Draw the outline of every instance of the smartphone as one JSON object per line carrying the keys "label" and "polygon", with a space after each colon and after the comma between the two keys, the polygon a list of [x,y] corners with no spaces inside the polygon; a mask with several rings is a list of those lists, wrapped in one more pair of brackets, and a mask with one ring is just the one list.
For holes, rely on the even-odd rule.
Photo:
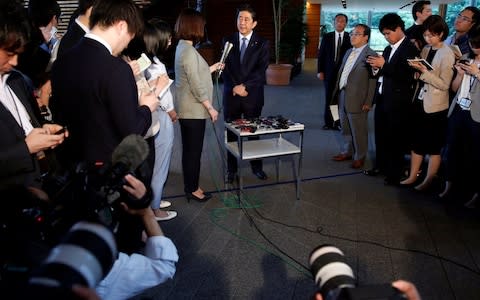
{"label": "smartphone", "polygon": [[457,62],[460,63],[467,65],[470,65],[470,60],[466,59],[462,59]]}
{"label": "smartphone", "polygon": [[54,133],[55,135],[59,135],[65,133],[67,131],[67,127],[65,126],[61,128],[61,129]]}

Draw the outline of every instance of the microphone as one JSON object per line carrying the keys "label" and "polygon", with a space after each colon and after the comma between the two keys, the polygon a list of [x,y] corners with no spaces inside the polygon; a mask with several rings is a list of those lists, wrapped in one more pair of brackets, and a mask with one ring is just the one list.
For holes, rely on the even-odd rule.
{"label": "microphone", "polygon": [[149,147],[147,143],[141,135],[131,134],[124,138],[120,144],[116,147],[112,154],[112,166],[120,163],[124,164],[126,168],[130,172],[134,172],[147,157],[149,153]]}
{"label": "microphone", "polygon": [[[220,63],[224,64],[227,57],[233,46],[233,44],[227,41],[224,46],[224,47],[220,61]],[[219,77],[224,69],[220,69],[218,75]]]}

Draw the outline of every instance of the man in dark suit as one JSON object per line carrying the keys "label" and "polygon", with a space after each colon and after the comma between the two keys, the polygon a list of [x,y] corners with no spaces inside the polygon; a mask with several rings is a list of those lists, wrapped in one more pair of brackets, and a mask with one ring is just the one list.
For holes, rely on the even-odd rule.
{"label": "man in dark suit", "polygon": [[[103,0],[95,2],[90,19],[91,30],[79,43],[57,59],[52,68],[52,83],[53,97],[51,101],[54,118],[67,125],[70,133],[71,141],[67,153],[62,153],[61,157],[64,164],[110,162],[113,151],[126,136],[132,134],[144,135],[151,124],[151,113],[160,105],[157,96],[161,91],[160,87],[152,92],[138,96],[136,83],[132,70],[128,64],[117,56],[124,50],[135,35],[141,32],[143,21],[140,13],[133,0]],[[140,244],[142,223],[126,215],[120,218],[120,227],[117,234],[119,248],[128,253],[136,251]]]}
{"label": "man in dark suit", "polygon": [[13,2],[0,7],[0,133],[1,137],[0,142],[0,190],[3,191],[17,186],[28,187],[40,187],[40,170],[38,160],[44,156],[43,151],[55,147],[64,141],[65,134],[54,135],[62,127],[55,124],[46,124],[42,126],[40,122],[40,112],[33,96],[33,92],[24,75],[13,69],[18,64],[18,57],[27,42],[28,32],[28,25],[21,6]]}
{"label": "man in dark suit", "polygon": [[324,124],[323,129],[338,129],[338,126],[334,126],[334,121],[330,109],[330,103],[332,99],[334,86],[336,79],[338,69],[347,50],[351,48],[350,38],[348,33],[344,31],[348,22],[348,17],[344,14],[336,14],[334,21],[335,31],[326,34],[322,38],[320,47],[318,53],[317,67],[318,71],[317,76],[320,80],[324,82],[325,95],[324,118]]}
{"label": "man in dark suit", "polygon": [[345,55],[338,74],[333,95],[338,94],[338,100],[341,129],[341,132],[344,138],[344,143],[342,152],[332,158],[336,161],[343,161],[352,158],[352,153],[354,160],[351,167],[355,169],[363,168],[368,148],[368,125],[367,121],[368,113],[372,105],[373,97],[375,93],[376,80],[371,74],[371,67],[365,61],[368,56],[377,55],[368,45],[371,29],[366,25],[358,23],[350,34],[350,38],[353,48],[349,49]]}
{"label": "man in dark suit", "polygon": [[[238,32],[224,39],[223,44],[228,41],[234,45],[225,62],[225,66],[223,71],[224,89],[223,97],[224,109],[224,116],[226,123],[243,117],[247,119],[258,118],[261,114],[264,103],[264,85],[266,81],[265,74],[269,61],[269,42],[253,31],[257,24],[256,14],[252,7],[248,5],[243,5],[237,11],[237,24]],[[237,163],[234,156],[228,153],[228,167],[227,182],[232,184],[237,170]],[[263,169],[262,160],[253,160],[251,164],[252,171],[259,179],[264,180],[268,178]],[[236,140],[234,134],[228,134],[228,141]]]}
{"label": "man in dark suit", "polygon": [[57,57],[59,57],[65,53],[69,49],[79,42],[79,41],[85,34],[89,32],[89,19],[92,10],[93,4],[95,0],[79,0],[77,12],[78,12],[78,16],[71,22],[65,35],[61,38],[57,54]]}
{"label": "man in dark suit", "polygon": [[92,29],[78,44],[56,60],[52,70],[52,83],[53,97],[51,101],[54,118],[68,126],[72,138],[69,150],[68,157],[76,161],[94,162],[99,161],[107,162],[111,160],[111,155],[116,146],[129,134],[145,134],[151,123],[151,112],[157,108],[158,102],[153,93],[142,95],[139,100],[134,75],[129,65],[118,56],[134,36],[143,27],[142,19],[133,1],[129,0],[116,1],[112,0],[96,1],[90,20]]}
{"label": "man in dark suit", "polygon": [[[377,168],[386,175],[385,184],[398,185],[403,174],[404,154],[408,152],[408,136],[410,132],[409,124],[411,123],[408,119],[411,115],[411,104],[415,86],[414,69],[409,66],[407,60],[414,58],[420,54],[418,50],[404,34],[404,22],[398,14],[390,13],[382,17],[379,24],[379,28],[390,45],[385,48],[382,56],[371,56],[366,60],[372,67],[375,75],[379,76],[378,87],[375,97],[375,128],[376,158]],[[372,175],[377,171],[369,170],[365,174]]]}
{"label": "man in dark suit", "polygon": [[431,1],[417,1],[412,8],[412,16],[415,23],[405,31],[407,38],[411,40],[420,51],[421,51],[426,44],[426,42],[423,36],[424,31],[422,23],[432,14]]}

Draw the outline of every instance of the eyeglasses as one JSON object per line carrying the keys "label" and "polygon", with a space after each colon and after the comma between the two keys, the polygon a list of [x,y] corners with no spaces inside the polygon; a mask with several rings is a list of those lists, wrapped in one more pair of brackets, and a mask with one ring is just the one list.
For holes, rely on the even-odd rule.
{"label": "eyeglasses", "polygon": [[472,22],[472,19],[468,17],[464,16],[460,14],[458,14],[456,18],[462,20],[460,21],[468,22]]}
{"label": "eyeglasses", "polygon": [[351,31],[350,36],[363,36],[366,34],[362,33],[352,32]]}

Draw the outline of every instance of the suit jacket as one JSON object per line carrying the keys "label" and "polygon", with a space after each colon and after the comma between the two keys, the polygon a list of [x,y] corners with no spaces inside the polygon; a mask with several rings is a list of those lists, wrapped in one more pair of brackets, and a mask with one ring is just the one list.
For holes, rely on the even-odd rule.
{"label": "suit jacket", "polygon": [[[347,83],[345,87],[345,107],[347,112],[352,113],[358,113],[362,112],[362,106],[365,104],[371,106],[372,104],[376,86],[376,78],[373,77],[371,73],[371,67],[365,62],[368,55],[376,55],[376,52],[372,50],[369,46],[366,46],[360,53],[348,76]],[[350,54],[355,49],[351,47],[346,53],[344,57],[337,76],[333,96],[339,93],[339,85],[341,76],[347,60]]]}
{"label": "suit jacket", "polygon": [[337,73],[338,69],[347,50],[351,48],[350,38],[348,33],[344,31],[342,43],[340,50],[340,56],[337,62],[335,62],[335,30],[334,32],[330,32],[324,35],[322,38],[320,46],[318,53],[317,66],[318,73],[325,73],[325,81],[335,80]]}
{"label": "suit jacket", "polygon": [[[0,103],[0,134],[2,138],[0,140],[0,189],[4,189],[12,185],[19,185],[30,186],[40,174],[38,164],[35,155],[31,155],[25,142],[25,132],[15,119],[9,110]],[[40,114],[34,98],[32,89],[26,82],[22,74],[16,71],[12,71],[7,80],[7,84],[22,103],[31,119],[33,127],[40,127]]]}
{"label": "suit jacket", "polygon": [[195,48],[184,40],[180,40],[175,51],[175,83],[176,87],[175,91],[176,95],[175,99],[178,117],[182,119],[205,119],[209,118],[209,113],[201,102],[209,100],[213,103],[213,84],[209,67],[206,61],[198,52]]}
{"label": "suit jacket", "polygon": [[128,64],[120,58],[112,56],[106,47],[97,41],[89,38],[83,38],[80,43],[55,61],[52,70],[52,92],[53,96],[50,103],[54,118],[57,123],[68,126],[70,135],[63,146],[68,146],[67,153],[61,153],[62,162],[88,161],[89,162],[102,161],[109,162],[114,149],[127,135],[134,134],[144,135],[151,124],[151,112],[147,106],[139,106],[135,78]]}
{"label": "suit jacket", "polygon": [[[264,104],[264,86],[266,82],[265,72],[268,67],[270,55],[269,54],[269,41],[260,36],[254,31],[250,39],[243,58],[243,64],[240,63],[240,49],[239,36],[238,32],[223,39],[222,44],[228,41],[234,45],[225,62],[225,67],[222,74],[224,83],[224,92],[223,97],[224,105],[228,110],[228,103],[235,101],[241,101],[250,106],[258,106],[262,107]],[[248,93],[247,97],[233,96],[232,92],[233,87],[240,84],[244,84]]]}
{"label": "suit jacket", "polygon": [[[431,64],[434,69],[430,71],[421,74],[419,80],[425,81],[424,88],[423,106],[426,113],[432,113],[441,111],[447,109],[449,105],[449,91],[454,72],[453,70],[453,66],[455,62],[455,55],[448,45],[444,44],[441,48],[438,49],[433,59]],[[422,49],[421,56],[422,58],[426,59],[431,48],[431,46],[427,46]]]}
{"label": "suit jacket", "polygon": [[[480,123],[480,81],[479,79],[475,79],[471,88],[470,95],[470,99],[472,102],[470,108],[470,113],[472,118],[475,122]],[[460,88],[459,88],[451,104],[449,109],[448,116],[450,116],[453,112],[455,106],[456,106],[460,91]],[[469,54],[462,56],[461,60],[462,59],[469,59]]]}
{"label": "suit jacket", "polygon": [[385,59],[385,63],[383,67],[376,76],[383,76],[382,99],[382,105],[384,110],[389,111],[407,112],[409,110],[415,87],[414,69],[408,65],[407,59],[411,59],[418,56],[418,50],[407,37],[401,43],[389,61],[389,57],[392,49],[391,46],[387,46],[383,52],[383,56]]}
{"label": "suit jacket", "polygon": [[86,33],[76,22],[77,21],[73,21],[70,26],[69,26],[67,31],[63,37],[61,38],[57,54],[57,58],[58,57],[62,56],[65,52],[74,46],[83,38]]}

